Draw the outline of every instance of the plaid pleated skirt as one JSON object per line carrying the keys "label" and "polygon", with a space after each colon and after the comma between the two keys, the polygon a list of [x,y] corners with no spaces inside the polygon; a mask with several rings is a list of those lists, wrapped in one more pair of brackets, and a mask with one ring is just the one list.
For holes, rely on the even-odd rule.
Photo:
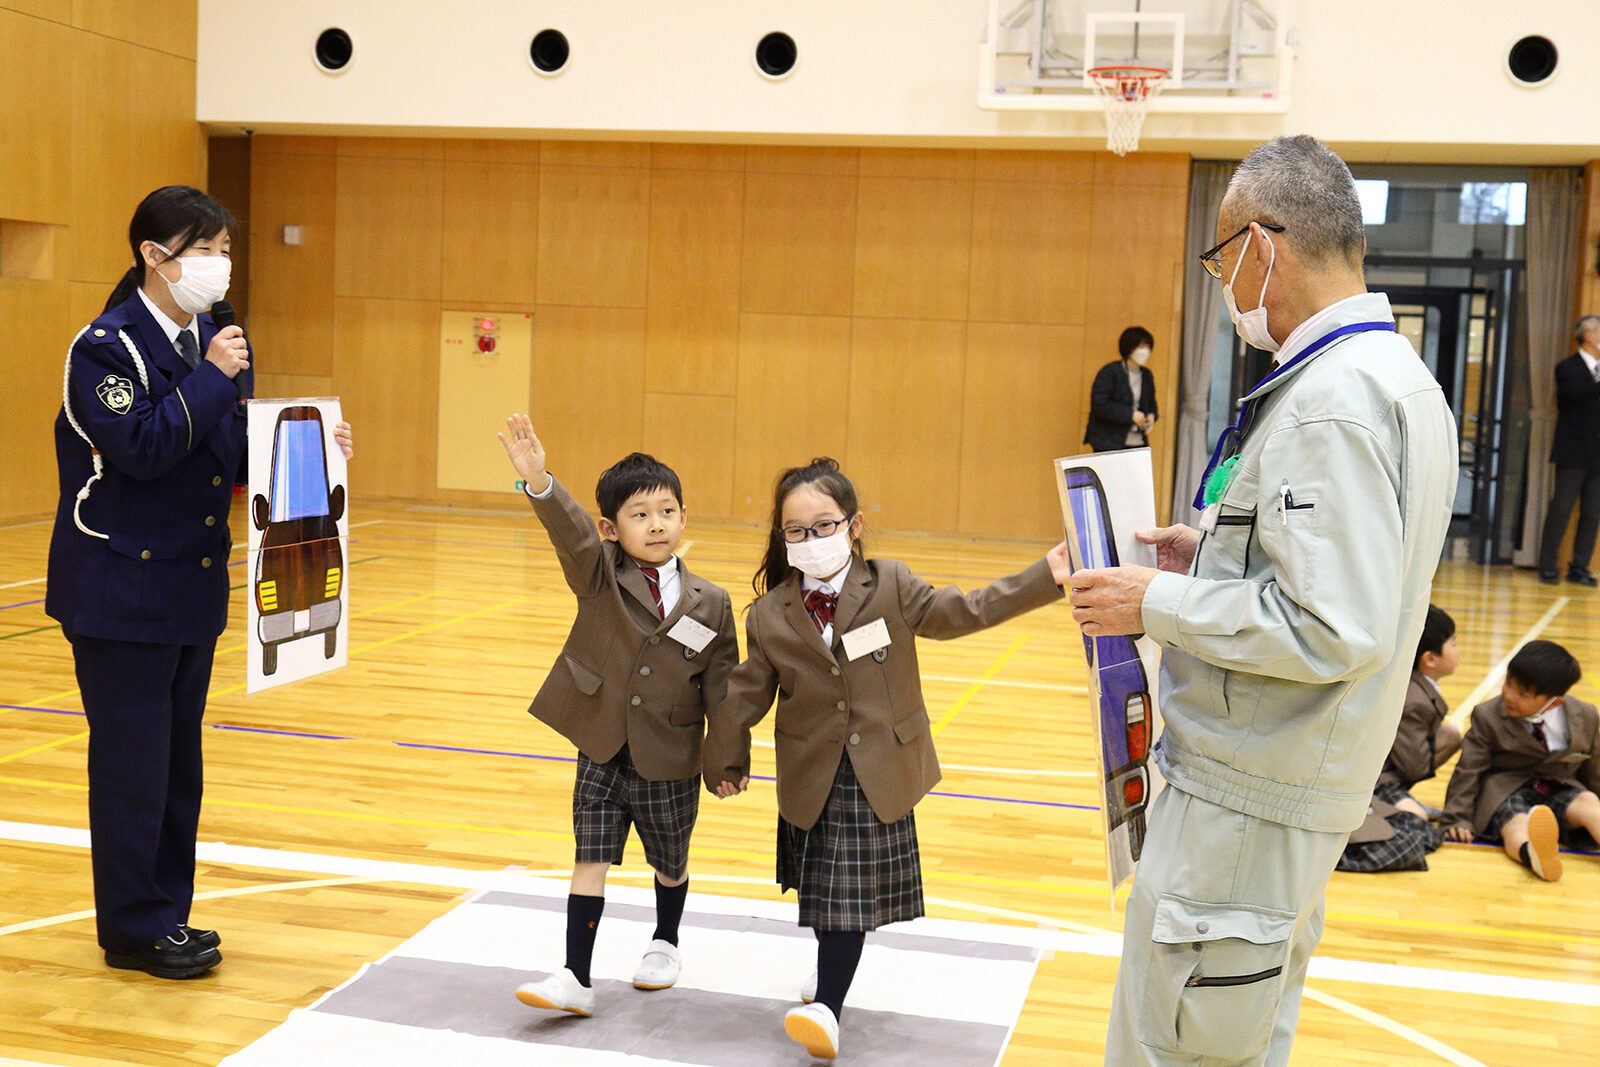
{"label": "plaid pleated skirt", "polygon": [[815,826],[805,831],[779,816],[777,839],[777,881],[784,891],[795,888],[799,895],[799,924],[824,932],[869,931],[887,924],[918,918],[925,914],[918,842],[913,812],[887,825],[874,814],[847,755],[842,758],[828,800]]}

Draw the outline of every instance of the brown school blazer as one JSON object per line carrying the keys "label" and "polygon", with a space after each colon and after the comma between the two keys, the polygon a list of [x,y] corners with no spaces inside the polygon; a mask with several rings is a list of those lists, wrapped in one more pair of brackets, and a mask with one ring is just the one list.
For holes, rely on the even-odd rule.
{"label": "brown school blazer", "polygon": [[1511,793],[1530,780],[1542,778],[1576,784],[1600,794],[1600,757],[1596,753],[1597,734],[1600,730],[1600,717],[1594,705],[1566,696],[1564,701],[1570,744],[1563,750],[1552,753],[1542,749],[1522,722],[1506,714],[1500,696],[1478,705],[1473,711],[1454,773],[1448,786],[1441,824],[1446,828],[1470,822],[1475,833],[1482,834],[1496,809]]}
{"label": "brown school blazer", "polygon": [[[728,593],[689,572],[680,558],[681,597],[670,616],[660,619],[645,576],[617,544],[600,538],[594,521],[557,480],[549,498],[532,501],[534,511],[548,532],[569,586],[578,599],[578,612],[561,654],[529,707],[529,712],[570,740],[586,756],[597,763],[609,761],[627,744],[634,767],[647,780],[691,779],[702,771],[702,740],[706,712],[722,701],[732,669],[738,662],[737,632]],[[718,634],[696,655],[666,634],[685,613]]]}
{"label": "brown school blazer", "polygon": [[[811,829],[823,810],[843,754],[847,749],[873,813],[886,824],[901,818],[941,779],[922,694],[914,637],[949,639],[990,627],[1063,597],[1046,560],[967,595],[954,587],[936,589],[897,561],[854,559],[836,607],[833,649],[826,647],[804,604],[798,573],[757,599],[748,611],[746,660],[733,671],[726,700],[711,712],[706,741],[705,779],[708,789],[749,774],[751,727],[765,716],[778,696],[775,730],[778,804],[783,817],[801,829]],[[849,660],[843,650],[842,635],[880,618],[885,621],[892,642],[881,652]]]}
{"label": "brown school blazer", "polygon": [[1436,735],[1449,710],[1443,699],[1420,672],[1414,671],[1411,676],[1395,740],[1378,781],[1397,781],[1406,789],[1418,782],[1435,776]]}

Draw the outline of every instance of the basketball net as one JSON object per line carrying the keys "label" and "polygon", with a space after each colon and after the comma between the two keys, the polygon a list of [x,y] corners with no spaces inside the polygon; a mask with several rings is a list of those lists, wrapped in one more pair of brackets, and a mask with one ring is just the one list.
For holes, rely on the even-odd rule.
{"label": "basketball net", "polygon": [[1104,105],[1108,132],[1107,148],[1121,157],[1137,148],[1144,120],[1151,101],[1161,91],[1169,72],[1162,68],[1123,65],[1097,67],[1086,72]]}

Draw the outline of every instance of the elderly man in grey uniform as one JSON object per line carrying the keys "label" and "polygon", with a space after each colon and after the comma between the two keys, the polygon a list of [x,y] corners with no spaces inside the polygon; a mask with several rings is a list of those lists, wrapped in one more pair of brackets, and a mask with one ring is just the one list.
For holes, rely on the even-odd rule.
{"label": "elderly man in grey uniform", "polygon": [[1072,579],[1074,614],[1087,635],[1146,632],[1162,646],[1163,733],[1154,754],[1169,785],[1154,801],[1128,908],[1106,1052],[1107,1064],[1216,1065],[1287,1063],[1308,963],[1322,932],[1324,890],[1350,831],[1360,825],[1395,729],[1450,514],[1457,464],[1454,422],[1441,390],[1395,325],[1386,296],[1365,291],[1363,219],[1350,172],[1340,157],[1314,138],[1299,135],[1262,144],[1237,168],[1220,209],[1216,246],[1202,258],[1220,280],[1237,330],[1250,344],[1277,353],[1276,369],[1247,395],[1239,426],[1220,442],[1196,505],[1203,508],[1198,530],[1179,525],[1139,534],[1157,547],[1158,570],[1134,567],[1079,571]]}

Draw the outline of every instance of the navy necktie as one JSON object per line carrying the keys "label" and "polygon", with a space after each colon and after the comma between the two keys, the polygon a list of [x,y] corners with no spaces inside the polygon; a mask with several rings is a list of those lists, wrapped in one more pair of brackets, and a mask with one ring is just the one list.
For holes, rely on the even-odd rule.
{"label": "navy necktie", "polygon": [[197,341],[193,333],[187,329],[181,329],[177,335],[176,342],[179,353],[186,364],[192,369],[197,368],[199,361],[199,350]]}

